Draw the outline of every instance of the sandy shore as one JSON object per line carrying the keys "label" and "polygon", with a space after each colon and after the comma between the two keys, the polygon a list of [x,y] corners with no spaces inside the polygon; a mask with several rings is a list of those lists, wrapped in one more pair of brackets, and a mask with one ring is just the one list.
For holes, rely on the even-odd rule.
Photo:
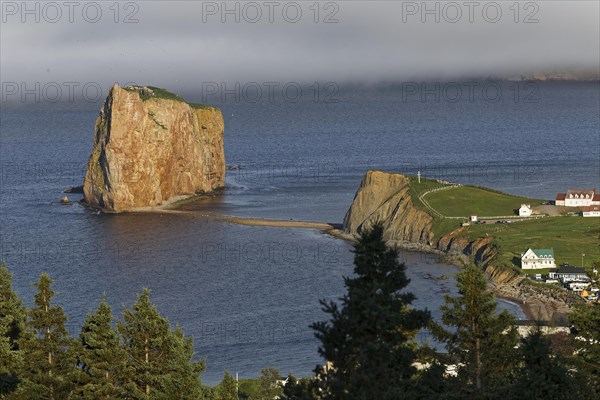
{"label": "sandy shore", "polygon": [[534,312],[531,307],[527,303],[520,299],[499,294],[495,290],[496,298],[507,301],[514,304],[518,305],[522,310],[528,320],[539,320],[539,312]]}
{"label": "sandy shore", "polygon": [[335,228],[333,224],[319,222],[288,220],[257,218],[253,218],[223,215],[211,213],[205,213],[198,211],[179,210],[174,208],[159,206],[161,207],[151,207],[139,208],[131,212],[136,213],[163,214],[169,214],[193,216],[242,225],[287,228],[314,229],[325,231],[333,231]]}
{"label": "sandy shore", "polygon": [[221,215],[209,214],[208,216],[216,220],[238,224],[252,226],[262,226],[273,227],[292,228],[315,229],[326,231],[334,229],[334,227],[330,224],[318,222],[299,221],[289,220],[265,219],[240,217]]}

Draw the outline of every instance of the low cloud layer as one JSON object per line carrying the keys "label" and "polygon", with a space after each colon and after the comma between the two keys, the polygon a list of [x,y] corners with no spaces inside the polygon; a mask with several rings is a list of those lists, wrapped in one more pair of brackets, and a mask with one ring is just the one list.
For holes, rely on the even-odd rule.
{"label": "low cloud layer", "polygon": [[532,72],[571,69],[598,70],[600,63],[599,3],[595,1],[473,2],[417,2],[365,1],[309,2],[195,2],[140,1],[119,3],[118,11],[113,2],[76,2],[70,7],[64,3],[30,2],[24,7],[22,2],[2,2],[1,55],[2,82],[96,82],[105,87],[114,81],[148,83],[185,91],[200,89],[204,82],[305,82],[322,81],[367,83],[415,79],[528,74]]}

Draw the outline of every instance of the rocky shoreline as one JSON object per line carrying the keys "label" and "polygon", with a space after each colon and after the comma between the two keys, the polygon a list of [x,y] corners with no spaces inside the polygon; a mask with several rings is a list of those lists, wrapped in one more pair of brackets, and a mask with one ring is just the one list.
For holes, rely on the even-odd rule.
{"label": "rocky shoreline", "polygon": [[247,218],[194,211],[181,210],[183,205],[202,196],[177,196],[157,206],[136,208],[133,212],[165,213],[185,214],[204,217],[225,222],[253,226],[264,226],[288,228],[316,229],[333,237],[353,242],[362,229],[383,220],[385,224],[384,237],[389,245],[404,250],[434,254],[442,258],[443,262],[460,267],[467,263],[474,262],[483,268],[490,281],[490,287],[498,297],[519,305],[528,319],[540,321],[564,321],[571,305],[580,300],[568,292],[559,288],[541,287],[524,283],[525,276],[512,269],[494,265],[497,250],[494,246],[492,237],[476,239],[470,242],[459,235],[458,230],[435,240],[431,229],[431,217],[424,211],[413,206],[411,195],[406,188],[407,178],[399,174],[389,174],[371,170],[366,174],[341,227],[326,223],[258,218]]}

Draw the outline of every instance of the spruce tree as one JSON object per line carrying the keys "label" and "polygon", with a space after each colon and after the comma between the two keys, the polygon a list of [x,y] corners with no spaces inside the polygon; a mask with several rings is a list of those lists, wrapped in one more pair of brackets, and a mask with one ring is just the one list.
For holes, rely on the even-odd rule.
{"label": "spruce tree", "polygon": [[459,390],[457,393],[459,397],[470,397],[485,396],[491,393],[498,394],[511,380],[514,372],[516,353],[514,349],[519,339],[515,324],[515,319],[507,312],[496,313],[496,304],[493,293],[487,288],[487,280],[480,268],[474,265],[464,266],[456,276],[459,296],[454,298],[446,295],[445,303],[442,307],[442,322],[451,329],[449,331],[438,325],[432,323],[432,332],[437,339],[445,343],[449,355],[458,367]]}
{"label": "spruce tree", "polygon": [[166,366],[168,373],[165,377],[165,399],[199,400],[204,398],[206,391],[201,382],[200,375],[205,369],[205,364],[203,360],[193,361],[194,357],[193,337],[185,337],[182,328],[178,326],[170,333],[171,351],[170,359]]}
{"label": "spruce tree", "polygon": [[283,394],[283,390],[280,384],[281,376],[278,370],[273,368],[266,368],[261,370],[261,374],[258,379],[259,391],[261,400],[269,400],[273,399],[278,398]]}
{"label": "spruce tree", "polygon": [[566,400],[576,398],[586,397],[586,392],[579,389],[564,363],[561,355],[552,355],[550,349],[550,340],[544,336],[539,328],[522,341],[520,350],[522,365],[517,374],[517,378],[512,390],[511,398],[519,398],[535,400]]}
{"label": "spruce tree", "polygon": [[591,397],[600,397],[600,304],[586,303],[579,303],[574,306],[569,316],[569,319],[573,326],[575,333],[575,339],[573,343],[575,347],[575,357],[572,358],[576,368],[586,382]]}
{"label": "spruce tree", "polygon": [[215,395],[216,400],[238,400],[237,389],[237,383],[235,379],[229,372],[225,371],[223,379],[217,387],[215,392],[216,396]]}
{"label": "spruce tree", "polygon": [[12,275],[3,261],[0,267],[0,399],[4,398],[7,394],[14,392],[18,384],[18,375],[23,363],[22,352],[19,347],[18,342],[25,329],[25,310],[20,299],[14,291],[12,287]]}
{"label": "spruce tree", "polygon": [[281,396],[281,400],[316,400],[317,396],[312,392],[315,387],[312,378],[306,378],[298,379],[293,376],[290,373],[287,378],[287,382],[283,387],[283,392]]}
{"label": "spruce tree", "polygon": [[158,400],[166,399],[195,400],[203,396],[203,390],[199,375],[205,369],[202,361],[192,361],[193,355],[192,338],[185,338],[180,328],[171,331],[169,321],[160,315],[149,297],[149,290],[145,289],[133,305],[132,310],[124,310],[124,323],[119,323],[118,330],[122,336],[125,348],[127,365],[129,373],[125,385],[127,397],[135,399]]}
{"label": "spruce tree", "polygon": [[118,334],[112,327],[113,316],[111,307],[103,300],[99,305],[95,312],[88,314],[80,333],[81,348],[78,357],[78,363],[82,372],[79,377],[79,384],[70,397],[74,399],[99,400],[119,398],[123,393],[121,378],[125,375],[125,351],[121,348]]}
{"label": "spruce tree", "polygon": [[39,399],[62,400],[66,399],[72,387],[72,380],[76,370],[76,360],[73,350],[75,344],[73,340],[69,338],[65,326],[67,318],[61,307],[51,305],[55,293],[51,288],[52,282],[47,274],[42,274],[37,285],[34,307],[28,311],[26,326],[30,334],[23,336],[20,341],[24,356],[24,365],[21,382],[17,391],[17,398],[34,400]]}
{"label": "spruce tree", "polygon": [[323,398],[327,400],[344,400],[365,399],[392,400],[411,397],[414,389],[412,383],[416,370],[412,365],[415,359],[415,334],[427,324],[430,318],[429,312],[410,308],[415,296],[402,290],[409,284],[404,264],[399,263],[397,251],[386,246],[381,225],[376,225],[370,230],[365,230],[354,246],[354,277],[344,279],[347,292],[341,299],[341,305],[331,302],[321,301],[325,313],[329,314],[331,321],[314,323],[312,327],[321,343],[319,351],[331,367],[315,369]]}

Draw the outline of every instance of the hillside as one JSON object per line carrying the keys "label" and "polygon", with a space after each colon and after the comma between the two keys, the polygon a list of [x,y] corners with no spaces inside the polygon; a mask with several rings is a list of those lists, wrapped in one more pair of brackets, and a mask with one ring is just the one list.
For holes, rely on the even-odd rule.
{"label": "hillside", "polygon": [[[475,261],[486,267],[504,267],[515,272],[520,272],[520,254],[530,247],[554,248],[557,263],[568,262],[573,265],[581,265],[581,254],[585,253],[584,266],[590,270],[594,263],[600,262],[600,226],[597,219],[577,216],[536,216],[531,219],[519,218],[515,211],[523,203],[535,205],[543,200],[515,196],[489,189],[471,186],[459,186],[439,181],[424,179],[419,183],[416,177],[373,171],[368,171],[365,176],[344,221],[344,230],[352,235],[360,232],[363,226],[369,226],[378,221],[383,223],[386,230],[386,240],[417,244],[432,250],[440,250],[449,255],[464,258],[473,257]],[[511,219],[512,223],[498,223],[492,218],[481,224],[460,225],[471,215]]]}

